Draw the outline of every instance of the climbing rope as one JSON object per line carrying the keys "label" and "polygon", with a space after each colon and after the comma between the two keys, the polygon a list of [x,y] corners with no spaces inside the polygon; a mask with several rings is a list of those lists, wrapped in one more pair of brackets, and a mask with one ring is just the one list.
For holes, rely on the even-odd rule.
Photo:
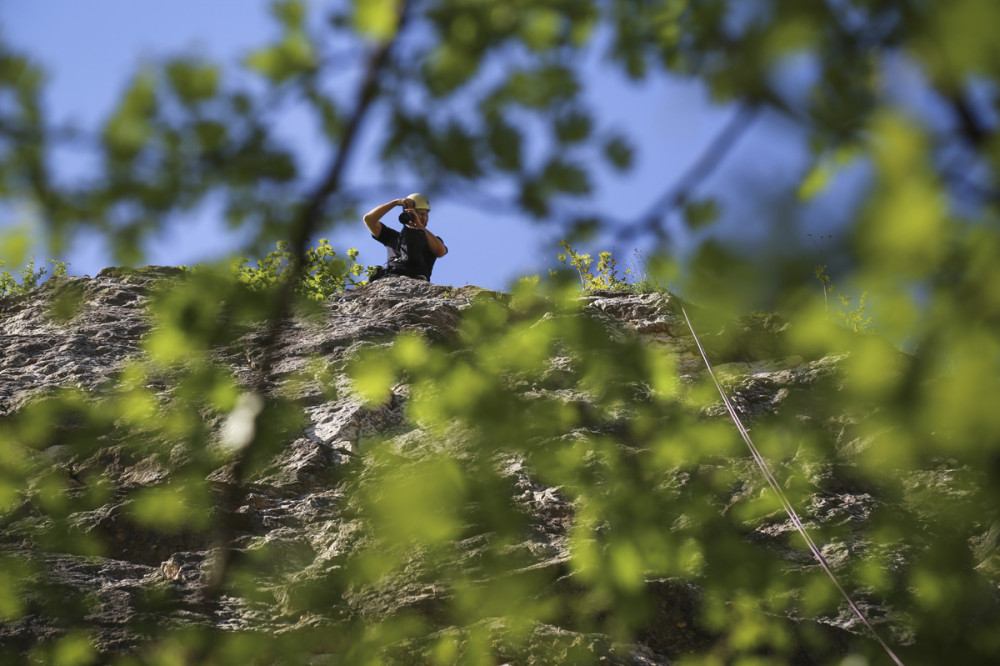
{"label": "climbing rope", "polygon": [[770,470],[765,460],[755,445],[723,388],[717,378],[686,311],[682,306],[681,310],[703,360],[727,410],[768,484],[779,498],[783,508],[804,540],[817,561],[856,615],[871,632],[885,651],[897,666],[905,666],[901,660],[885,642],[840,583],[817,546],[806,530],[800,518]]}

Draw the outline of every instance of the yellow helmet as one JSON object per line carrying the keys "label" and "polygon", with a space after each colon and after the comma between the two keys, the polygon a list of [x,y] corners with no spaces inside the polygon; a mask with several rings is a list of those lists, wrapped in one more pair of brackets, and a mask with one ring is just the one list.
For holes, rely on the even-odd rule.
{"label": "yellow helmet", "polygon": [[429,211],[431,207],[429,202],[426,196],[420,193],[414,193],[405,197],[414,201],[414,208],[420,210],[425,210]]}

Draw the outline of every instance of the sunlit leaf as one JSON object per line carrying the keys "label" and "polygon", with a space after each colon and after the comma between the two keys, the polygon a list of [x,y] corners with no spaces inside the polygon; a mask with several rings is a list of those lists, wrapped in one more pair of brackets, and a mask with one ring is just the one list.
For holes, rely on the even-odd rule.
{"label": "sunlit leaf", "polygon": [[396,31],[398,24],[398,0],[353,0],[353,22],[357,31],[375,40],[382,41],[389,39]]}
{"label": "sunlit leaf", "polygon": [[372,499],[371,508],[373,519],[384,535],[401,544],[413,542],[430,544],[449,541],[454,538],[462,526],[460,515],[462,497],[465,491],[462,474],[455,464],[447,459],[437,458],[414,465],[410,465],[389,474],[377,496]]}
{"label": "sunlit leaf", "polygon": [[394,348],[394,354],[404,368],[418,368],[425,364],[432,353],[423,339],[412,335],[406,335],[398,338],[395,343]]}
{"label": "sunlit leaf", "polygon": [[617,584],[627,590],[638,590],[642,584],[643,572],[642,559],[634,545],[628,542],[623,542],[612,546],[609,559],[613,575]]}
{"label": "sunlit leaf", "polygon": [[799,198],[807,201],[814,198],[828,189],[830,183],[833,175],[829,164],[819,160],[810,170],[800,185],[798,191]]}
{"label": "sunlit leaf", "polygon": [[0,261],[6,266],[15,267],[22,266],[25,262],[30,250],[31,241],[28,229],[23,227],[18,227],[11,230],[4,231],[0,237]]}
{"label": "sunlit leaf", "polygon": [[72,633],[59,639],[52,650],[52,665],[57,666],[77,666],[92,663],[97,653],[92,644],[91,638],[85,634],[79,633]]}
{"label": "sunlit leaf", "polygon": [[857,151],[851,147],[842,147],[820,157],[806,174],[798,190],[798,195],[801,200],[810,201],[828,190],[835,176],[857,156]]}
{"label": "sunlit leaf", "polygon": [[175,483],[167,485],[143,489],[136,493],[128,508],[130,515],[141,524],[168,530],[178,530],[185,527],[202,528],[207,524],[209,517],[203,504],[204,498],[201,491],[192,483]]}
{"label": "sunlit leaf", "polygon": [[523,12],[520,18],[520,27],[519,32],[522,40],[532,49],[541,51],[555,46],[558,42],[564,21],[562,16],[558,11],[542,8],[538,8]]}
{"label": "sunlit leaf", "polygon": [[395,370],[391,361],[375,356],[366,356],[354,364],[351,374],[354,386],[362,398],[368,403],[379,404],[388,399],[392,387],[396,380]]}
{"label": "sunlit leaf", "polygon": [[173,328],[166,328],[154,332],[148,337],[145,344],[148,351],[153,358],[164,365],[168,365],[187,358],[195,349],[190,338],[183,331]]}
{"label": "sunlit leaf", "polygon": [[275,83],[283,82],[294,76],[313,70],[316,64],[314,47],[305,34],[299,31],[292,31],[287,34],[282,42],[257,50],[247,56],[244,62],[247,67],[256,71]]}
{"label": "sunlit leaf", "polygon": [[156,108],[156,85],[154,77],[147,72],[136,77],[114,113],[104,129],[104,138],[111,152],[124,157],[131,157],[141,150],[152,135],[153,130],[150,124],[151,118]]}
{"label": "sunlit leaf", "polygon": [[219,87],[219,72],[214,66],[183,60],[177,60],[167,64],[166,73],[171,85],[180,98],[186,103],[197,103],[213,97],[217,94]]}

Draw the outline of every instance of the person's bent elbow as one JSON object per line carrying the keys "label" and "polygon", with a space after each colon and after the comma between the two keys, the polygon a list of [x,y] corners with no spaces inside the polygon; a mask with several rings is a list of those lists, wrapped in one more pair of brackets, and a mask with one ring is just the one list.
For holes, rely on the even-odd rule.
{"label": "person's bent elbow", "polygon": [[378,218],[370,214],[366,214],[363,218],[364,223],[373,236],[378,237],[381,230],[382,224]]}

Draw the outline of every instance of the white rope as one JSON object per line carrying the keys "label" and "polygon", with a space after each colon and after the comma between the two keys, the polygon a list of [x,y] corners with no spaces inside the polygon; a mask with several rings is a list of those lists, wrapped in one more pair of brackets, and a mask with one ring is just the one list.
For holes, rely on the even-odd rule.
{"label": "white rope", "polygon": [[817,546],[808,533],[800,518],[770,470],[765,460],[755,445],[724,390],[717,378],[690,320],[686,311],[682,306],[682,312],[703,360],[728,412],[769,485],[778,497],[786,513],[804,539],[813,555],[854,612],[871,632],[892,660],[899,666],[906,666],[878,633],[840,583]]}

